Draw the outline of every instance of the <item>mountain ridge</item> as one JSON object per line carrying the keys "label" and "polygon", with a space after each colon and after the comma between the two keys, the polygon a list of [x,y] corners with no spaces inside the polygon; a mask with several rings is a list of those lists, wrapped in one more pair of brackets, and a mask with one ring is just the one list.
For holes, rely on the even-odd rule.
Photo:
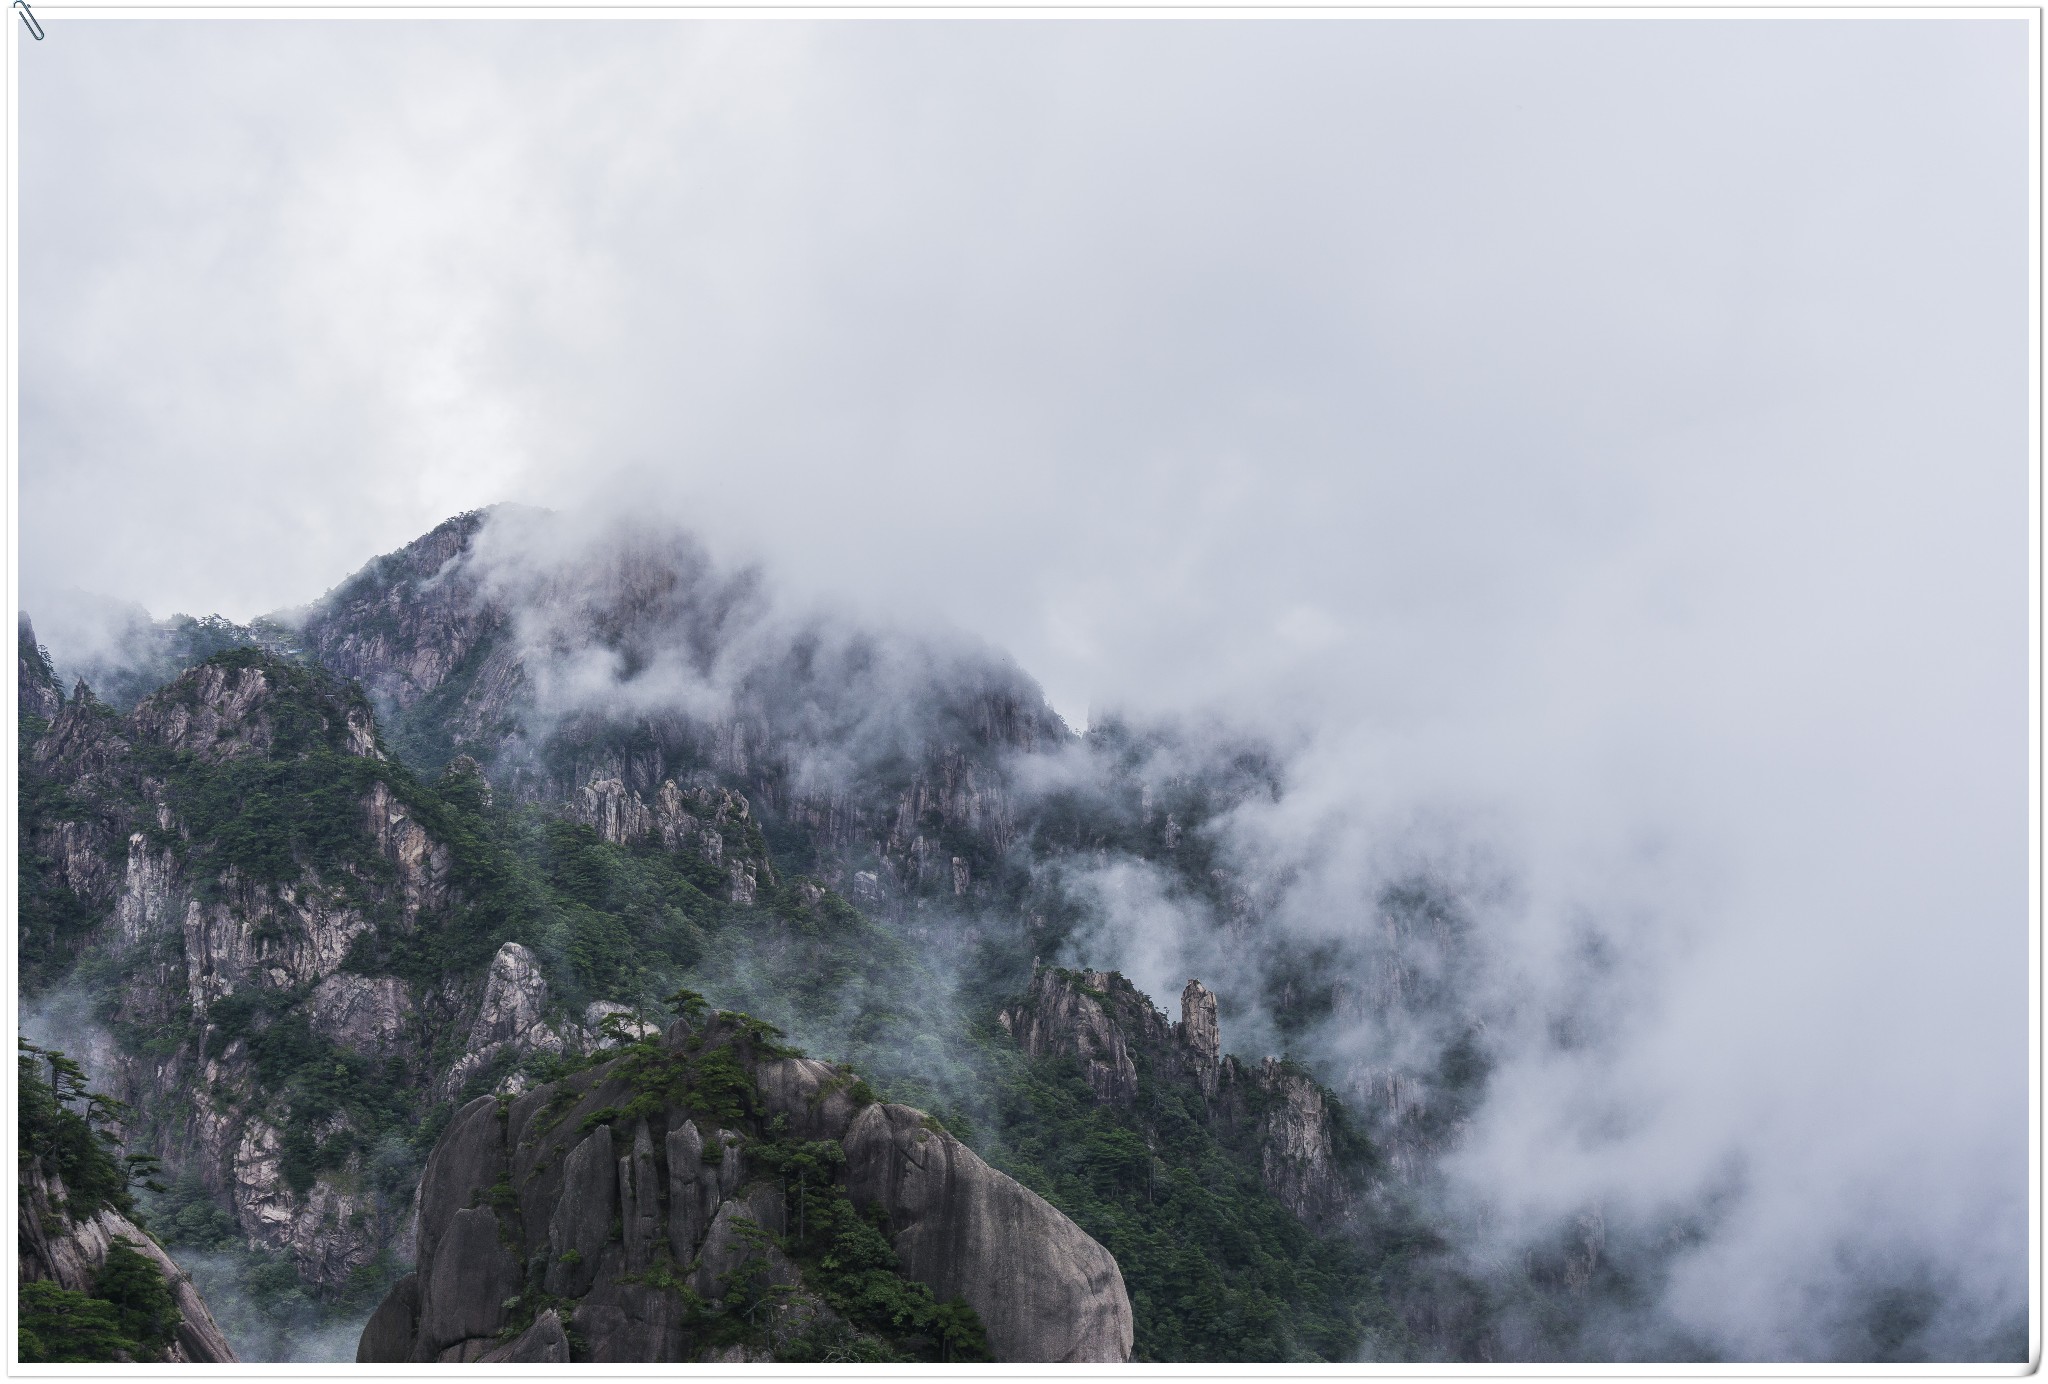
{"label": "mountain ridge", "polygon": [[[704,975],[739,1001],[821,1029],[829,1045],[962,1132],[1058,1201],[1066,1175],[1009,1149],[999,1090],[1057,1090],[1064,1049],[1021,1051],[995,1021],[993,997],[1031,985],[1027,958],[1055,926],[1030,907],[1043,888],[1008,756],[1070,752],[1077,742],[1011,664],[976,673],[950,711],[915,727],[884,718],[903,650],[756,616],[746,629],[796,630],[789,648],[722,664],[701,640],[699,670],[725,668],[737,710],[709,734],[680,717],[597,703],[545,721],[546,734],[475,738],[497,715],[566,703],[494,645],[517,620],[475,613],[490,574],[464,572],[483,519],[464,515],[346,582],[298,630],[296,655],[250,647],[215,654],[121,716],[80,689],[51,708],[32,635],[23,641],[24,864],[50,905],[24,910],[24,955],[154,1021],[154,1034],[117,1036],[122,1077],[188,1191],[180,1212],[226,1205],[246,1242],[290,1255],[309,1291],[340,1301],[388,1291],[415,1250],[406,1187],[440,1129],[431,1117],[406,1134],[407,1112],[494,1088],[516,1095],[604,1046],[604,1019],[643,1004],[656,975]],[[1292,1217],[1314,1210],[1286,1170],[1330,1138],[1288,1139],[1273,1126],[1274,1160],[1198,1131],[1185,1135],[1235,1169],[1232,1197],[1279,1197]],[[702,614],[658,581],[655,604],[614,613],[606,656],[649,646]],[[1154,1294],[1135,1304],[1140,1355],[1195,1338],[1178,1326],[1201,1300],[1162,1304]],[[818,707],[770,677],[794,667],[811,689],[826,670],[858,670],[869,681]],[[956,953],[982,969],[959,1017],[925,968]],[[1061,1106],[1058,1117],[1114,1147],[1140,1113]],[[1314,1353],[1342,1359],[1357,1310],[1332,1301]],[[108,986],[108,969],[139,948],[177,958]],[[803,755],[841,730],[859,752],[821,769]],[[1100,1218],[1135,1194],[1114,1174],[1098,1185]],[[421,707],[472,738],[422,741]],[[982,1035],[941,1058],[919,1031]],[[1224,1283],[1285,1280],[1250,1263],[1215,1283]],[[216,1092],[178,1116],[180,1091]],[[913,701],[953,690],[928,676]],[[429,628],[455,631],[434,659]],[[1121,1257],[1163,1252],[1126,1238]],[[1296,1235],[1256,1216],[1257,1235]],[[1162,842],[1188,832],[1169,812]],[[304,801],[279,819],[279,792]]]}

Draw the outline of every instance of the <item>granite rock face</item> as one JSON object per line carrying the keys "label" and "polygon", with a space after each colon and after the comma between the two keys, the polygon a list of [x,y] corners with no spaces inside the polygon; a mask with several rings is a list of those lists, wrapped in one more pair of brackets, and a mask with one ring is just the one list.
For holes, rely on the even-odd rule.
{"label": "granite rock face", "polygon": [[273,742],[274,728],[268,710],[270,684],[262,667],[246,667],[230,670],[204,665],[171,688],[145,699],[132,718],[139,736],[173,750],[189,752],[208,762],[267,755]]}
{"label": "granite rock face", "polygon": [[581,1298],[593,1287],[615,1215],[623,1215],[617,1204],[617,1171],[611,1127],[602,1126],[583,1137],[565,1159],[559,1196],[549,1220],[547,1242],[554,1255],[547,1268],[547,1288],[556,1295]]}
{"label": "granite rock face", "polygon": [[1037,972],[1026,1001],[1003,1011],[999,1018],[1029,1056],[1036,1058],[1058,1053],[1076,1058],[1098,1102],[1129,1106],[1137,1097],[1137,1073],[1120,1026],[1113,1022],[1105,1008],[1113,978],[1110,973],[1090,971],[1075,973],[1044,969]]}
{"label": "granite rock face", "polygon": [[756,1068],[755,1079],[770,1109],[785,1115],[791,1134],[806,1140],[843,1140],[859,1108],[852,1091],[854,1083],[846,1074],[819,1060],[797,1056],[762,1063]]}
{"label": "granite rock face", "polygon": [[450,675],[487,647],[503,626],[504,611],[481,597],[476,576],[463,561],[486,516],[473,511],[448,520],[402,550],[375,561],[323,600],[300,623],[299,634],[308,653],[339,675],[359,680],[381,707],[404,710],[441,686]]}
{"label": "granite rock face", "polygon": [[418,1336],[410,1358],[425,1361],[445,1358],[449,1350],[464,1351],[470,1341],[493,1336],[506,1321],[505,1299],[516,1294],[522,1283],[521,1267],[501,1241],[496,1214],[486,1206],[458,1209],[448,1221],[432,1258],[422,1256],[422,1263],[431,1266],[421,1276]]}
{"label": "granite rock face", "polygon": [[417,1335],[420,1302],[417,1273],[408,1273],[397,1281],[367,1321],[359,1339],[356,1358],[359,1363],[403,1361],[408,1358]]}
{"label": "granite rock face", "polygon": [[[448,1017],[438,996],[428,1005],[396,976],[357,973],[344,963],[378,923],[406,930],[451,906],[448,851],[414,821],[375,767],[337,800],[359,803],[358,854],[285,873],[220,862],[213,838],[193,839],[193,798],[162,775],[242,773],[267,761],[285,767],[316,751],[382,765],[368,708],[360,694],[300,665],[245,651],[192,669],[144,697],[126,717],[99,703],[83,685],[28,748],[23,771],[61,790],[59,815],[36,828],[33,843],[54,886],[64,889],[96,920],[80,941],[115,960],[107,1001],[130,1031],[179,1039],[145,1051],[115,1043],[88,1055],[109,1093],[130,1105],[151,1129],[168,1173],[194,1176],[253,1246],[287,1253],[310,1286],[331,1288],[404,1238],[404,1202],[366,1190],[366,1151],[295,1186],[282,1177],[290,1098],[260,1081],[249,1040],[279,1013],[302,1014],[312,1037],[368,1059],[419,1065]],[[336,1116],[310,1131],[317,1140],[345,1134]]]}
{"label": "granite rock face", "polygon": [[[728,1128],[672,1098],[636,1104],[635,1068],[618,1059],[515,1096],[477,1098],[455,1115],[430,1156],[419,1187],[417,1274],[396,1286],[363,1330],[357,1358],[365,1362],[568,1360],[607,1362],[769,1359],[800,1334],[842,1322],[784,1250],[793,1212],[788,1185],[752,1151],[767,1136],[841,1144],[846,1192],[856,1207],[881,1212],[904,1276],[976,1309],[997,1358],[1022,1361],[1127,1360],[1132,1346],[1132,1312],[1115,1259],[1063,1216],[907,1107],[861,1103],[850,1071],[754,1048],[740,1020],[719,1014],[698,1028],[682,1021],[634,1051],[686,1057],[706,1051],[737,1052],[753,1089],[740,1128]],[[749,1329],[740,1345],[708,1333],[707,1323],[744,1308]]]}
{"label": "granite rock face", "polygon": [[436,1085],[437,1093],[445,1098],[457,1094],[472,1075],[486,1069],[501,1054],[521,1055],[533,1052],[561,1053],[567,1044],[564,1035],[544,1018],[549,1004],[549,989],[537,958],[527,947],[513,941],[500,945],[487,972],[482,997],[466,1038],[463,1053]]}
{"label": "granite rock face", "polygon": [[1251,1077],[1265,1098],[1259,1121],[1262,1177],[1269,1191],[1305,1219],[1343,1213],[1348,1209],[1349,1193],[1338,1171],[1330,1113],[1322,1090],[1306,1072],[1268,1057]]}
{"label": "granite rock face", "polygon": [[154,1239],[117,1211],[102,1208],[81,1220],[70,1215],[64,1182],[35,1163],[24,1163],[18,1185],[18,1273],[21,1281],[49,1281],[66,1290],[91,1295],[94,1279],[115,1239],[122,1239],[155,1264],[170,1289],[181,1319],[168,1355],[172,1362],[207,1363],[236,1363],[237,1356],[189,1278]]}
{"label": "granite rock face", "polygon": [[608,843],[628,846],[657,838],[667,850],[693,850],[724,869],[728,880],[726,898],[736,904],[753,904],[759,884],[775,882],[774,870],[757,835],[746,830],[752,816],[745,796],[727,788],[701,785],[684,789],[673,779],[664,779],[646,801],[607,766],[598,770],[567,802],[568,816],[590,827]]}
{"label": "granite rock face", "polygon": [[976,1309],[999,1356],[1005,1360],[1070,1363],[1127,1361],[1133,1348],[1133,1316],[1115,1258],[1042,1198],[1000,1173],[914,1108],[874,1103],[859,1112],[845,1138],[849,1190],[857,1206],[879,1205],[887,1215],[906,1274],[927,1284],[941,1297],[959,1296]]}
{"label": "granite rock face", "polygon": [[540,1313],[532,1325],[508,1344],[478,1356],[478,1363],[567,1364],[571,1359],[570,1347],[563,1324],[557,1312],[551,1308]]}
{"label": "granite rock face", "polygon": [[693,1120],[681,1120],[665,1135],[668,1185],[668,1235],[672,1260],[683,1265],[695,1258],[722,1206],[738,1191],[743,1167],[740,1135],[714,1128],[707,1137]]}
{"label": "granite rock face", "polygon": [[406,1048],[407,1029],[415,1011],[408,983],[396,977],[372,977],[337,971],[318,983],[307,998],[307,1018],[313,1031],[339,1045],[370,1056],[381,1057],[397,1054]]}
{"label": "granite rock face", "polygon": [[[137,705],[131,720],[138,737],[171,750],[189,753],[208,763],[270,755],[278,735],[273,715],[274,672],[258,663],[230,668],[209,663],[200,665]],[[316,731],[336,739],[350,754],[381,759],[368,705],[359,696],[332,701],[320,719]]]}
{"label": "granite rock face", "polygon": [[417,928],[423,913],[438,913],[447,907],[452,897],[449,881],[452,857],[446,845],[435,841],[382,779],[373,783],[363,803],[369,836],[374,840],[378,855],[393,865],[400,888],[400,927],[409,931]]}
{"label": "granite rock face", "polygon": [[1181,1001],[1183,1018],[1179,1027],[1179,1036],[1198,1059],[1208,1063],[1220,1062],[1221,1048],[1217,996],[1197,979],[1190,979],[1182,994]]}

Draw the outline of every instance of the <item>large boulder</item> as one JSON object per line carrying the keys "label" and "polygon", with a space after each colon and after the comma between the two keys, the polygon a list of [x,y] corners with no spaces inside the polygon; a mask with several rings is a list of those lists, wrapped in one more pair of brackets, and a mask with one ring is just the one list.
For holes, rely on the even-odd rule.
{"label": "large boulder", "polygon": [[[884,1210],[904,1275],[977,1310],[997,1358],[1025,1362],[1126,1360],[1132,1347],[1131,1309],[1112,1256],[1051,1206],[987,1165],[914,1109],[856,1102],[857,1079],[846,1069],[800,1058],[777,1058],[739,1048],[755,1086],[732,1130],[690,1106],[650,1100],[649,1053],[598,1066],[514,1097],[477,1099],[457,1113],[426,1163],[419,1196],[417,1277],[401,1283],[367,1325],[358,1353],[362,1361],[562,1363],[573,1340],[577,1363],[617,1363],[724,1359],[731,1336],[706,1332],[702,1313],[745,1312],[748,1359],[773,1357],[809,1334],[848,1330],[787,1253],[786,1188],[775,1158],[755,1156],[761,1140],[787,1135],[842,1144],[851,1199]],[[704,1041],[749,1042],[729,1021],[714,1019],[701,1035],[682,1024],[668,1038],[681,1054],[700,1053]],[[516,1317],[523,1304],[554,1308],[556,1316]]]}
{"label": "large boulder", "polygon": [[872,1104],[855,1118],[843,1142],[847,1157],[849,1193],[857,1206],[881,1205],[905,1274],[928,1285],[939,1298],[961,1297],[980,1314],[992,1352],[1001,1360],[1027,1362],[1115,1362],[1131,1358],[1134,1316],[1114,1257],[1048,1202],[989,1166],[921,1112],[901,1105]]}

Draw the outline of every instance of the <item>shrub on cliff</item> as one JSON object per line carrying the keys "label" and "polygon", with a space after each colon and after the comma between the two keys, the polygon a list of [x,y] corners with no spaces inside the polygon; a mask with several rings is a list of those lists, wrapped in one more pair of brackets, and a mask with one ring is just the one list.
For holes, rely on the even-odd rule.
{"label": "shrub on cliff", "polygon": [[[112,1128],[125,1108],[90,1089],[82,1068],[63,1054],[18,1038],[18,1134],[20,1162],[61,1179],[67,1195],[56,1211],[76,1223],[104,1209],[135,1216],[132,1182],[162,1190],[151,1178],[157,1160],[147,1155],[116,1156],[117,1137]],[[181,1320],[177,1305],[159,1267],[129,1239],[116,1235],[87,1295],[44,1281],[22,1281],[18,1294],[18,1348],[23,1362],[91,1362],[165,1359]],[[48,1234],[62,1229],[45,1222]]]}
{"label": "shrub on cliff", "polygon": [[182,1319],[170,1289],[156,1263],[138,1251],[134,1243],[124,1237],[114,1237],[104,1262],[94,1279],[94,1296],[113,1305],[118,1331],[135,1344],[131,1354],[143,1359],[164,1360]]}
{"label": "shrub on cliff", "polygon": [[21,1363],[84,1363],[112,1361],[131,1356],[137,1344],[121,1334],[116,1307],[111,1302],[66,1290],[46,1281],[29,1281],[21,1283],[18,1298],[18,1358]]}
{"label": "shrub on cliff", "polygon": [[120,1103],[88,1089],[84,1071],[64,1054],[18,1039],[18,1149],[21,1162],[40,1161],[45,1169],[62,1179],[68,1195],[70,1216],[79,1220],[104,1207],[132,1216],[135,1210],[130,1181],[146,1179],[156,1160],[139,1154],[122,1161],[114,1155],[117,1139],[111,1128],[125,1109]]}

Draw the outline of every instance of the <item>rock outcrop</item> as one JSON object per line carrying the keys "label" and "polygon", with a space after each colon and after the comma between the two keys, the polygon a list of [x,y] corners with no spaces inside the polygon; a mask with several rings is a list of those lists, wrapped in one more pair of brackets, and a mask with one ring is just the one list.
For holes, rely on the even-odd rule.
{"label": "rock outcrop", "polygon": [[1030,1057],[1064,1056],[1076,1060],[1097,1101],[1132,1109],[1138,1100],[1141,1070],[1154,1080],[1180,1083],[1200,1091],[1213,1130],[1257,1162],[1265,1188],[1308,1225],[1319,1227],[1354,1215],[1359,1205],[1358,1175],[1338,1155],[1338,1111],[1326,1092],[1302,1069],[1272,1058],[1251,1066],[1222,1053],[1217,995],[1193,978],[1182,991],[1182,1019],[1172,1024],[1124,977],[1116,973],[1040,967],[1026,996],[998,1013],[1003,1026]]}
{"label": "rock outcrop", "polygon": [[1098,1101],[1128,1106],[1137,1098],[1138,1076],[1121,1027],[1111,1019],[1104,1005],[1111,1003],[1110,988],[1120,983],[1129,991],[1129,983],[1112,973],[1093,971],[1067,972],[1049,968],[1038,970],[1025,1000],[1000,1012],[999,1019],[1029,1056],[1040,1058],[1055,1054],[1075,1057]]}
{"label": "rock outcrop", "polygon": [[181,1318],[167,1356],[172,1362],[235,1363],[238,1357],[189,1278],[154,1239],[117,1211],[104,1207],[81,1219],[73,1219],[62,1180],[35,1163],[24,1161],[18,1182],[18,1271],[21,1281],[49,1281],[71,1292],[92,1295],[95,1277],[116,1240],[122,1240],[152,1262],[163,1276]]}
{"label": "rock outcrop", "polygon": [[1325,1093],[1307,1073],[1269,1056],[1250,1077],[1260,1095],[1258,1120],[1262,1178],[1268,1189],[1306,1221],[1313,1223],[1324,1217],[1341,1217],[1351,1211],[1352,1191],[1338,1166],[1331,1114]]}
{"label": "rock outcrop", "polygon": [[448,846],[433,839],[384,780],[374,781],[363,801],[367,828],[379,856],[395,869],[401,893],[401,924],[409,930],[416,927],[422,914],[445,910],[452,898],[449,882],[452,859]]}
{"label": "rock outcrop", "polygon": [[506,942],[497,950],[487,974],[482,999],[461,1055],[436,1086],[444,1097],[460,1090],[471,1075],[487,1068],[501,1053],[562,1052],[565,1046],[563,1035],[543,1019],[548,1000],[548,987],[537,959],[527,947],[515,942]]}
{"label": "rock outcrop", "polygon": [[358,1342],[356,1359],[359,1363],[402,1362],[409,1358],[418,1332],[419,1304],[418,1273],[407,1273],[396,1282],[366,1322]]}
{"label": "rock outcrop", "polygon": [[1182,1018],[1176,1032],[1198,1061],[1211,1064],[1218,1063],[1221,1057],[1220,1028],[1216,995],[1196,979],[1190,979],[1181,996]]}
{"label": "rock outcrop", "polygon": [[46,721],[55,717],[62,708],[63,696],[47,654],[39,644],[28,616],[24,613],[18,616],[18,714],[40,717]]}
{"label": "rock outcrop", "polygon": [[[818,1331],[852,1331],[797,1260],[792,1232],[805,1200],[777,1168],[790,1149],[837,1148],[842,1181],[809,1188],[814,1198],[839,1185],[854,1207],[882,1216],[903,1277],[973,1308],[997,1358],[1024,1361],[1126,1360],[1132,1348],[1132,1311],[1114,1258],[1052,1207],[982,1161],[917,1110],[863,1101],[851,1072],[765,1049],[743,1016],[716,1015],[699,1029],[681,1021],[612,1062],[510,1098],[482,1097],[463,1107],[435,1147],[422,1177],[418,1206],[418,1271],[395,1288],[364,1328],[359,1361],[566,1360],[605,1362],[765,1359]],[[710,1072],[744,1071],[747,1087],[733,1128],[688,1098]]]}
{"label": "rock outcrop", "polygon": [[96,699],[82,679],[73,688],[72,694],[50,721],[47,730],[35,742],[28,756],[39,770],[53,780],[90,789],[125,778],[129,771],[131,726]]}
{"label": "rock outcrop", "polygon": [[906,1272],[944,1296],[958,1295],[975,1308],[1005,1360],[1068,1363],[1128,1360],[1133,1348],[1133,1317],[1121,1274],[1109,1252],[1034,1193],[1000,1173],[914,1108],[874,1103],[861,1110],[845,1137],[849,1190],[856,1205],[878,1205],[886,1213]]}
{"label": "rock outcrop", "polygon": [[[276,665],[253,654],[238,664],[206,662],[145,699],[136,708],[131,721],[139,738],[211,763],[270,754],[277,743],[278,728],[273,717]],[[381,758],[368,704],[359,695],[324,698],[314,726],[293,728],[294,741],[315,736],[355,755]]]}
{"label": "rock outcrop", "polygon": [[337,1045],[374,1057],[389,1057],[407,1049],[408,1028],[415,1013],[409,985],[397,977],[373,977],[337,972],[326,977],[314,987],[306,1002],[308,1021],[313,1031]]}
{"label": "rock outcrop", "polygon": [[249,988],[284,991],[320,982],[340,969],[354,940],[372,927],[360,905],[339,902],[324,880],[308,871],[296,884],[267,884],[247,879],[232,866],[216,879],[212,898],[188,897],[180,920],[188,993],[193,1010],[203,1015],[219,1000]]}
{"label": "rock outcrop", "polygon": [[[267,855],[260,844],[223,857],[221,832],[235,831],[240,842],[276,834],[273,812],[217,818],[241,794],[209,800],[207,787],[266,760],[288,774],[317,752],[382,766],[375,733],[362,697],[313,670],[245,649],[201,665],[140,701],[124,718],[80,688],[25,756],[25,772],[61,790],[62,814],[23,827],[52,886],[69,891],[75,912],[96,920],[82,939],[110,958],[115,1039],[96,1060],[114,1095],[134,1107],[175,1175],[193,1175],[254,1246],[288,1253],[307,1282],[317,1289],[338,1287],[383,1250],[396,1247],[405,1210],[401,1194],[367,1187],[367,1139],[353,1140],[346,1113],[297,1114],[291,1090],[264,1083],[250,1041],[285,1014],[302,1016],[310,1039],[378,1067],[420,1065],[448,1025],[450,1001],[417,994],[397,976],[367,974],[346,968],[355,948],[380,926],[407,933],[455,906],[450,855],[416,820],[379,766],[362,776],[369,780],[331,795],[334,829],[323,852]],[[355,1151],[335,1156],[307,1179],[285,1176],[291,1139]],[[319,770],[337,784],[361,783],[351,772]]]}
{"label": "rock outcrop", "polygon": [[481,656],[485,658],[505,622],[505,611],[482,594],[477,575],[466,560],[487,515],[477,510],[450,519],[405,548],[375,560],[294,621],[307,652],[338,675],[359,681],[386,712],[408,709]]}
{"label": "rock outcrop", "polygon": [[571,1361],[571,1350],[563,1324],[556,1311],[551,1308],[540,1313],[532,1325],[509,1343],[478,1356],[478,1363],[565,1364]]}
{"label": "rock outcrop", "polygon": [[759,884],[774,884],[774,871],[745,796],[728,788],[701,784],[685,789],[672,779],[664,779],[646,802],[618,776],[605,776],[600,770],[569,799],[568,815],[595,830],[602,840],[626,847],[658,838],[666,849],[694,851],[725,872],[727,899],[738,904],[753,904]]}

